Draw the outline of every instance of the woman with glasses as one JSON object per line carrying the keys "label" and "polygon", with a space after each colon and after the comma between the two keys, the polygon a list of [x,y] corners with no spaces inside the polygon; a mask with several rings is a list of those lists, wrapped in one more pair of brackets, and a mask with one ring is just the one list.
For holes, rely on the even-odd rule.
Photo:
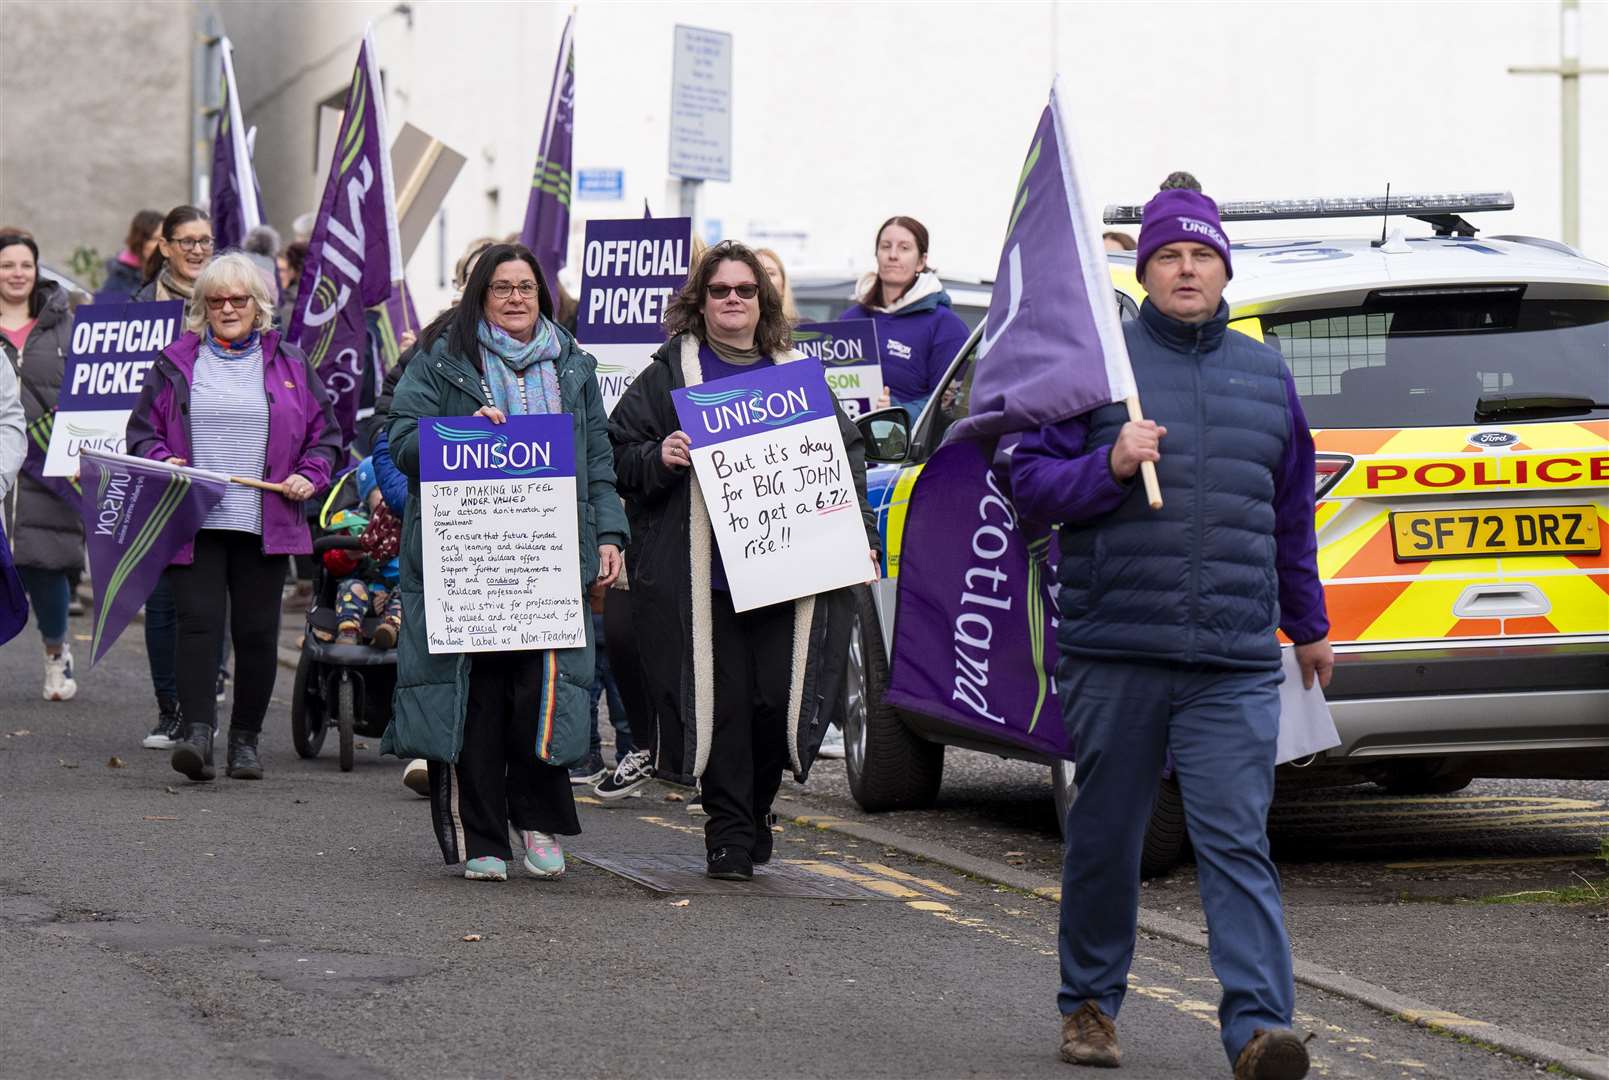
{"label": "woman with glasses", "polygon": [[508,874],[510,825],[519,833],[522,865],[533,876],[556,879],[566,871],[561,837],[581,832],[567,769],[587,752],[593,642],[581,648],[454,653],[430,652],[424,594],[420,493],[420,420],[477,415],[502,425],[510,415],[568,414],[574,437],[579,576],[573,583],[578,599],[594,584],[610,585],[619,573],[628,526],[615,490],[613,462],[595,362],[554,319],[554,304],[532,253],[521,244],[498,243],[478,254],[457,307],[425,330],[392,398],[388,443],[393,462],[408,479],[399,586],[403,609],[393,714],[381,752],[427,760],[433,824],[446,864],[464,863],[468,880],[505,881]]}
{"label": "woman with glasses", "polygon": [[195,206],[181,205],[171,209],[162,221],[156,245],[145,265],[144,285],[134,297],[135,302],[158,300],[190,300],[197,279],[214,255],[214,237],[207,212]]}
{"label": "woman with glasses", "polygon": [[183,334],[157,356],[128,423],[127,440],[130,454],[278,484],[279,491],[230,484],[190,545],[180,551],[166,573],[177,612],[177,692],[185,733],[172,749],[171,766],[195,782],[214,779],[213,734],[216,726],[215,663],[228,624],[236,655],[236,686],[229,728],[226,775],[239,780],[262,779],[258,740],[275,681],[281,596],[289,555],[311,553],[311,537],[301,503],[327,485],[340,452],[340,435],[326,391],[302,352],[272,329],[274,311],[262,276],[249,258],[233,252],[209,263],[194,281]]}
{"label": "woman with glasses", "polygon": [[[72,576],[83,569],[83,531],[76,501],[67,485],[50,486],[25,470],[4,505],[5,527],[14,549],[15,563],[32,606],[44,648],[44,700],[68,701],[77,691],[72,653],[67,638]],[[26,422],[31,425],[55,410],[70,346],[72,317],[66,289],[39,272],[37,243],[25,232],[0,231],[0,350],[19,381]]]}
{"label": "woman with glasses", "polygon": [[[629,567],[634,622],[659,725],[656,776],[674,783],[702,783],[708,876],[745,882],[772,856],[771,808],[786,766],[803,783],[829,724],[842,716],[853,600],[847,589],[736,613],[698,482],[691,472],[690,439],[678,424],[671,391],[796,360],[780,296],[753,250],[728,241],[707,250],[668,309],[665,326],[672,335],[614,409],[610,425],[619,483],[639,539]],[[876,574],[878,535],[865,496],[865,467],[860,434],[839,409],[837,415],[859,497],[868,543],[867,579]]]}

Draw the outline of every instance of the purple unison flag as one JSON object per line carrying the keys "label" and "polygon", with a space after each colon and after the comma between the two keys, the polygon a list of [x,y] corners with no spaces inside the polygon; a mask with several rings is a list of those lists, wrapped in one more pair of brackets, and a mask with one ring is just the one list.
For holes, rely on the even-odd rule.
{"label": "purple unison flag", "polygon": [[904,527],[906,537],[922,539],[903,544],[888,702],[1043,754],[1065,755],[1068,750],[1054,684],[1056,610],[1051,589],[1050,532],[1019,520],[1004,487],[1004,467],[995,467],[985,447],[974,440],[945,443],[926,465],[913,490]]}
{"label": "purple unison flag", "polygon": [[1083,202],[1058,89],[1054,88],[1031,142],[1015,194],[985,329],[977,348],[968,416],[956,422],[911,491],[901,555],[889,701],[1040,753],[1068,755],[1054,680],[1056,612],[1050,578],[1052,547],[1048,530],[1019,520],[994,451],[998,440],[1125,399],[1133,392],[1133,380],[1101,239]]}
{"label": "purple unison flag", "polygon": [[180,549],[191,542],[207,516],[222,498],[228,480],[220,475],[124,455],[85,451],[80,456],[80,482],[84,493],[80,503],[90,575],[95,587],[91,664],[99,661],[147,599],[162,573]]}
{"label": "purple unison flag", "polygon": [[303,348],[330,393],[345,445],[352,442],[369,350],[365,310],[386,303],[394,284],[403,278],[384,103],[372,35],[366,32],[352,78],[329,175],[313,230],[288,337]]}
{"label": "purple unison flag", "polygon": [[79,483],[69,476],[46,476],[44,471],[57,413],[54,411],[42,414],[25,428],[26,444],[26,453],[21,471],[57,497],[70,505],[77,505],[81,491]]}
{"label": "purple unison flag", "polygon": [[216,249],[221,251],[240,247],[249,231],[262,223],[260,194],[253,168],[242,117],[232,60],[232,44],[225,36],[220,42],[222,61],[222,95],[213,149],[210,208]]}
{"label": "purple unison flag", "polygon": [[1101,237],[1086,209],[1076,172],[1057,87],[1041,117],[1019,179],[983,335],[980,339],[968,416],[956,422],[947,438],[986,438],[1035,429],[1128,397],[1133,391],[1133,380]]}
{"label": "purple unison flag", "polygon": [[402,350],[398,341],[404,332],[411,331],[417,335],[421,326],[407,283],[401,282],[392,291],[379,313],[380,344],[384,367],[388,368],[396,363]]}
{"label": "purple unison flag", "polygon": [[567,18],[562,36],[540,145],[533,172],[532,185],[521,235],[521,242],[534,253],[551,291],[557,296],[557,274],[566,265],[570,222],[575,82],[572,15]]}
{"label": "purple unison flag", "polygon": [[4,644],[19,633],[26,625],[29,610],[26,594],[14,564],[10,544],[4,529],[4,515],[0,513],[0,645]]}

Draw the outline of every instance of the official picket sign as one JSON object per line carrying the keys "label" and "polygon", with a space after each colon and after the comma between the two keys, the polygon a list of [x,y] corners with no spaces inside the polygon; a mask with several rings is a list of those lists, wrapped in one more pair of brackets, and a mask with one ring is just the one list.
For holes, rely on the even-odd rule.
{"label": "official picket sign", "polygon": [[881,350],[875,321],[871,319],[852,319],[823,323],[802,323],[793,331],[794,348],[824,365],[828,384],[852,420],[871,410],[884,387],[881,369]]}
{"label": "official picket sign", "polygon": [[124,453],[126,423],[157,353],[178,337],[183,316],[183,301],[142,304],[117,303],[80,306],[75,314],[68,358],[66,362],[56,418],[44,466],[45,476],[73,476],[79,471],[79,454],[85,450]]}
{"label": "official picket sign", "polygon": [[635,218],[614,220],[589,220],[585,230],[577,341],[598,360],[597,376],[606,411],[611,411],[637,375],[647,366],[656,347],[666,339],[662,325],[668,304],[686,280],[689,268],[691,218]]}
{"label": "official picket sign", "polygon": [[821,363],[800,360],[671,392],[680,424],[690,438],[692,464],[715,535],[735,609],[740,612],[864,582],[871,573],[867,541],[854,479]]}
{"label": "official picket sign", "polygon": [[584,648],[588,615],[582,601],[572,417],[561,415],[512,416],[501,426],[479,417],[435,418],[420,420],[420,463],[426,628],[430,653]]}

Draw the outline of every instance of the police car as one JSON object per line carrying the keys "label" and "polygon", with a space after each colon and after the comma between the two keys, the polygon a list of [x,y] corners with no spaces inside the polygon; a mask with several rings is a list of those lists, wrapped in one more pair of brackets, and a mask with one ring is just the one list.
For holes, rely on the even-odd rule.
{"label": "police car", "polygon": [[[1609,268],[1562,244],[1527,236],[1481,236],[1462,214],[1513,208],[1511,195],[1392,196],[1390,222],[1380,238],[1259,240],[1233,244],[1235,274],[1226,291],[1233,328],[1279,348],[1292,372],[1316,443],[1316,533],[1337,666],[1328,697],[1342,742],[1337,748],[1281,768],[1281,781],[1326,785],[1372,781],[1399,795],[1454,792],[1476,777],[1609,778],[1609,364]],[[918,474],[952,422],[965,413],[977,332],[946,376],[949,393],[936,395],[913,424],[892,410],[861,418],[872,467],[871,492],[889,557],[852,649],[847,765],[851,790],[868,810],[921,805],[937,796],[945,743],[1025,757],[1019,749],[983,744],[932,719],[896,711],[883,700],[901,549],[924,538],[903,535],[903,518]],[[1379,198],[1222,203],[1224,222],[1379,216]],[[1145,870],[1160,873],[1186,853],[1184,822],[1176,785],[1163,783],[1147,839]],[[1113,300],[1130,319],[1144,296],[1131,253],[1112,253]],[[1059,817],[1064,818],[1076,775],[1070,764],[1044,760],[1056,770]],[[1137,223],[1140,206],[1107,208],[1108,224]],[[1427,223],[1422,235],[1404,236],[1404,217]]]}

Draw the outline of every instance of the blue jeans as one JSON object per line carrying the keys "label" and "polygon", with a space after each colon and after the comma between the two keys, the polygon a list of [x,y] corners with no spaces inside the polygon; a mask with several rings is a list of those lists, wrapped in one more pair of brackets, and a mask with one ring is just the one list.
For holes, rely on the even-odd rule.
{"label": "blue jeans", "polygon": [[1068,817],[1061,900],[1059,943],[1062,983],[1057,1004],[1066,1015],[1090,999],[1113,1018],[1121,1007],[1135,944],[1143,839],[1166,756],[1171,749],[1198,866],[1199,886],[1209,932],[1209,957],[1223,990],[1219,1011],[1223,1047],[1232,1065],[1256,1028],[1289,1028],[1292,1019],[1294,990],[1289,941],[1284,927],[1278,874],[1268,854],[1266,820],[1273,793],[1275,748],[1279,717],[1280,671],[1238,671],[1195,666],[1131,663],[1064,657],[1058,669],[1058,686],[1076,760],[1077,789]]}
{"label": "blue jeans", "polygon": [[68,574],[62,570],[51,570],[18,565],[16,569],[35,614],[38,628],[46,648],[62,645],[67,636],[70,593]]}
{"label": "blue jeans", "polygon": [[629,723],[616,681],[610,668],[604,642],[603,614],[592,613],[595,644],[595,675],[590,694],[590,755],[601,756],[602,743],[598,725],[598,705],[600,698],[606,694],[610,720],[615,732],[615,759],[617,764],[628,754],[635,750]]}

